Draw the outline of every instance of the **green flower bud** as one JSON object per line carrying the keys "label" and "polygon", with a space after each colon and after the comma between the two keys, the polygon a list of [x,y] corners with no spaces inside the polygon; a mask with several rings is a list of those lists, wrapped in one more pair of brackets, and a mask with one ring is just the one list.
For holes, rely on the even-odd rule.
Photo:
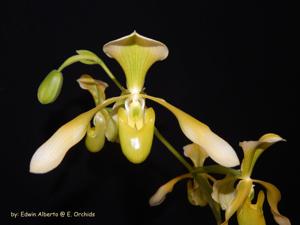
{"label": "green flower bud", "polygon": [[63,77],[61,72],[57,70],[52,70],[44,79],[41,83],[38,89],[38,94],[37,92],[38,99],[41,104],[47,104],[51,103],[55,101],[59,95],[62,87],[63,81]]}

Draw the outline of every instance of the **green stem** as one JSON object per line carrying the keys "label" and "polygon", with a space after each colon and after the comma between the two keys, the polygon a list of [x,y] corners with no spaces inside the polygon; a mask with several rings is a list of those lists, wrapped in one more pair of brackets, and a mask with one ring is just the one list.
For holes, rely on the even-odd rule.
{"label": "green stem", "polygon": [[154,133],[154,134],[165,146],[181,163],[185,166],[187,170],[191,173],[193,172],[193,167],[181,156],[178,152],[166,139],[159,131],[156,127]]}
{"label": "green stem", "polygon": [[110,70],[103,61],[99,58],[98,57],[97,63],[98,61],[98,66],[99,64],[109,77],[121,91],[125,90],[125,89],[116,78],[112,73]]}
{"label": "green stem", "polygon": [[221,174],[228,175],[226,174],[231,174],[237,177],[241,175],[241,172],[238,170],[233,169],[225,167],[218,165],[209,165],[211,166],[199,167],[194,169],[192,173],[210,173]]}
{"label": "green stem", "polygon": [[115,84],[121,91],[125,90],[125,89],[116,78],[109,69],[103,61],[96,55],[74,55],[65,60],[63,64],[58,68],[58,71],[61,71],[68,66],[73,64],[77,62],[82,62],[83,64],[85,60],[90,61],[90,63],[88,64],[94,65],[92,64],[97,64],[101,66],[108,76]]}

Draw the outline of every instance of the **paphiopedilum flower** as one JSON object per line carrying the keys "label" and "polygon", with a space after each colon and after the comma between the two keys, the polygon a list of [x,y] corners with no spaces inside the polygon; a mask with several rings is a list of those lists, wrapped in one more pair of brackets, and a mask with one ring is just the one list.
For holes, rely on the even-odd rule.
{"label": "paphiopedilum flower", "polygon": [[[154,123],[155,117],[154,110],[151,114],[151,122],[145,124],[146,111],[151,109],[145,110],[145,97],[162,105],[171,111],[176,117],[184,134],[193,142],[201,146],[211,158],[222,165],[229,167],[238,165],[239,161],[232,147],[225,141],[210,130],[208,126],[202,123],[179,109],[168,103],[162,99],[146,95],[138,94],[142,91],[146,74],[151,65],[157,61],[165,59],[168,55],[168,48],[162,43],[158,41],[144,37],[136,32],[133,32],[132,34],[105,44],[103,48],[104,52],[109,56],[117,60],[123,69],[126,77],[128,91],[134,95],[128,99],[126,110],[120,109],[119,118],[122,117],[119,124],[120,142],[124,153],[131,162],[140,163],[147,157],[150,152],[154,128]],[[148,129],[143,129],[144,124]]]}
{"label": "paphiopedilum flower", "polygon": [[[124,70],[128,90],[124,92],[128,94],[127,96],[121,95],[121,96],[104,101],[105,97],[104,91],[106,87],[105,83],[98,81],[86,75],[81,77],[78,81],[82,88],[88,90],[92,95],[97,106],[93,109],[77,117],[62,127],[46,142],[38,149],[31,160],[30,171],[34,173],[45,173],[56,167],[62,160],[67,151],[74,145],[80,141],[86,134],[86,145],[90,151],[97,152],[104,146],[104,134],[108,140],[115,140],[118,133],[122,150],[125,156],[133,163],[141,163],[146,159],[150,152],[154,131],[155,113],[153,109],[145,107],[145,99],[149,99],[158,103],[165,107],[175,115],[184,134],[188,138],[194,143],[200,146],[206,154],[218,163],[227,167],[232,167],[239,164],[239,160],[235,152],[227,142],[217,135],[206,125],[162,99],[140,93],[143,89],[146,73],[153,63],[165,59],[168,55],[168,48],[162,43],[158,41],[144,37],[134,32],[134,33],[106,44],[103,48],[104,52],[109,56],[115,58],[120,64]],[[76,55],[69,58],[42,83],[42,87],[39,91],[43,103],[52,103],[57,97],[61,87],[61,82],[52,82],[57,77],[61,77],[61,70],[70,65],[76,62],[81,62],[87,64],[99,64],[108,74],[117,85],[120,85],[99,57],[90,51],[84,50],[79,50]],[[114,115],[115,120],[113,120],[109,109],[105,106],[121,99],[125,100],[118,106],[118,110]],[[92,127],[90,124],[91,119],[93,119]],[[116,122],[118,125],[118,130],[116,127]]]}
{"label": "paphiopedilum flower", "polygon": [[[245,141],[240,143],[244,153],[244,158],[241,165],[241,177],[236,177],[228,176],[221,180],[214,182],[212,196],[214,200],[220,204],[225,211],[225,220],[223,224],[224,225],[228,224],[229,219],[237,212],[239,223],[241,225],[248,225],[247,216],[254,215],[254,217],[248,218],[253,224],[264,225],[264,220],[261,205],[255,206],[251,205],[251,191],[254,183],[261,185],[267,190],[267,199],[275,221],[281,225],[290,225],[290,222],[288,218],[280,214],[277,207],[281,197],[280,192],[274,185],[264,181],[253,179],[251,177],[252,170],[259,156],[269,147],[275,143],[281,141],[285,140],[278,135],[270,133],[264,135],[257,141]],[[236,186],[234,185],[238,181]],[[263,200],[258,200],[259,202]]]}

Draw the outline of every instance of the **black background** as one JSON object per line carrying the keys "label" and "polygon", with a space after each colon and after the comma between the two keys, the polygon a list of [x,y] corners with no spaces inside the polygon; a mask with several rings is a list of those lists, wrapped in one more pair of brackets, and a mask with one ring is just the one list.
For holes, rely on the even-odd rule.
{"label": "black background", "polygon": [[[179,163],[156,139],[150,156],[146,162],[140,165],[130,164],[122,154],[117,144],[108,143],[100,153],[92,154],[86,151],[82,142],[71,150],[58,168],[44,175],[33,175],[28,172],[30,159],[35,150],[60,126],[93,106],[92,98],[78,87],[76,80],[82,73],[88,73],[109,83],[108,96],[119,95],[118,90],[99,67],[76,64],[64,70],[65,79],[61,96],[54,104],[43,106],[37,101],[36,91],[40,82],[49,71],[57,67],[77,49],[88,49],[97,53],[108,65],[117,77],[124,83],[123,73],[118,64],[104,55],[102,45],[111,40],[128,34],[135,30],[144,35],[164,42],[169,47],[170,55],[165,61],[155,64],[148,73],[145,85],[149,94],[162,97],[209,125],[218,134],[228,141],[241,156],[238,142],[244,140],[256,140],[263,134],[269,132],[278,133],[289,142],[276,144],[261,157],[254,172],[254,177],[275,183],[282,192],[282,200],[279,207],[283,214],[289,216],[294,224],[298,224],[297,193],[296,180],[298,176],[297,172],[296,91],[296,79],[290,66],[289,44],[290,46],[288,8],[286,1],[273,1],[269,4],[261,1],[204,1],[172,1],[165,3],[158,1],[59,1],[24,1],[6,4],[1,7],[1,39],[2,49],[0,94],[1,98],[1,201],[1,224],[103,224],[215,224],[209,208],[199,208],[191,206],[186,199],[186,182],[178,184],[162,205],[157,207],[149,207],[148,199],[162,183],[186,171]],[[97,218],[73,219],[10,219],[10,212],[22,211],[58,211],[62,210],[81,211],[94,211]],[[157,116],[156,126],[179,149],[189,142],[182,134],[175,120],[170,113],[153,103],[146,102],[155,108]],[[270,216],[269,209],[265,203],[265,213],[269,224],[275,224]]]}

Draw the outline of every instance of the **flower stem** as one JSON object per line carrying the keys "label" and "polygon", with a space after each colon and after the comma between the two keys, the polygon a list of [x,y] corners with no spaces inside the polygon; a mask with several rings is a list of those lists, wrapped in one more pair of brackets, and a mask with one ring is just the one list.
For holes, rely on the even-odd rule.
{"label": "flower stem", "polygon": [[98,57],[97,63],[98,61],[98,66],[99,64],[109,77],[121,91],[125,90],[125,89],[116,78],[112,73],[110,70],[103,61],[99,58]]}
{"label": "flower stem", "polygon": [[170,152],[183,164],[190,173],[194,172],[193,171],[193,167],[181,156],[178,152],[166,139],[159,131],[155,126],[155,130],[154,133],[157,138],[161,141]]}
{"label": "flower stem", "polygon": [[192,172],[193,173],[210,173],[221,174],[228,175],[226,174],[231,174],[238,177],[239,176],[241,175],[241,172],[238,170],[233,169],[225,167],[218,165],[212,165],[208,166],[195,168]]}
{"label": "flower stem", "polygon": [[116,78],[109,69],[103,61],[97,55],[93,54],[92,56],[90,55],[74,55],[65,60],[61,66],[58,69],[60,72],[65,68],[77,62],[81,62],[86,64],[84,60],[87,60],[91,62],[90,65],[97,64],[101,66],[108,76],[115,84],[121,91],[125,90],[125,89]]}

